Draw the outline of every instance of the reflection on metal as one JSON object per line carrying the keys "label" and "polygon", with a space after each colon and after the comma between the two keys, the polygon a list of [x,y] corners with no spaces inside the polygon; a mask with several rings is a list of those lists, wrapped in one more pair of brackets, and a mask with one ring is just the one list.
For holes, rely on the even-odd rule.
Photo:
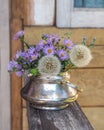
{"label": "reflection on metal", "polygon": [[32,104],[33,107],[41,109],[55,110],[62,109],[68,106],[70,102],[72,102],[76,100],[78,96],[77,87],[71,83],[64,83],[62,77],[57,76],[49,77],[44,77],[40,76],[42,77],[32,77],[30,80],[21,91],[21,96]]}

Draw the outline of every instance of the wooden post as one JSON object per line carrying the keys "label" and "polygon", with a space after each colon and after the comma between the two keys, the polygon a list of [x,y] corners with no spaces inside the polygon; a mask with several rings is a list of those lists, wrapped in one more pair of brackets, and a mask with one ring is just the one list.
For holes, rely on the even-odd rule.
{"label": "wooden post", "polygon": [[32,108],[28,102],[27,104],[28,119],[29,123],[29,130],[94,130],[93,128],[82,111],[80,107],[77,102],[72,102],[74,103],[70,103],[69,107],[66,108],[62,110],[51,111],[47,110],[40,110]]}
{"label": "wooden post", "polygon": [[[11,103],[12,119],[11,123],[12,125],[12,130],[22,130],[22,100],[20,95],[20,91],[22,86],[22,79],[18,77],[13,73],[12,72],[11,79]],[[22,46],[19,40],[13,41],[15,40],[12,40],[13,39],[13,35],[18,31],[22,29],[22,24],[21,20],[17,19],[13,19],[11,23],[11,32],[12,32],[11,36],[11,58],[13,58],[17,50],[22,48]]]}

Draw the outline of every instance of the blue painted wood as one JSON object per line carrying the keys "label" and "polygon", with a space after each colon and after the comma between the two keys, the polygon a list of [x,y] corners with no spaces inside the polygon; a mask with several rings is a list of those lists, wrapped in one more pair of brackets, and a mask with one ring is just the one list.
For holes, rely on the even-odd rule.
{"label": "blue painted wood", "polygon": [[74,7],[83,8],[104,8],[104,0],[74,0]]}

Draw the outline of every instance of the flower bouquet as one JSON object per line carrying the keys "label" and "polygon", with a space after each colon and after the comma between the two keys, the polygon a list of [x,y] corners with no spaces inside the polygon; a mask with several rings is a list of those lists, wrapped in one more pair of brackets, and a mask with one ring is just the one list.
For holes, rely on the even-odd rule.
{"label": "flower bouquet", "polygon": [[23,88],[21,92],[22,97],[30,102],[35,108],[52,110],[61,109],[66,107],[70,104],[69,103],[76,100],[78,96],[78,92],[79,90],[77,86],[70,83],[69,78],[70,80],[70,76],[69,74],[72,69],[78,67],[83,67],[87,65],[88,65],[92,58],[90,47],[94,46],[93,45],[96,40],[94,37],[92,40],[87,46],[86,42],[87,40],[84,36],[81,43],[79,44],[73,43],[70,39],[71,33],[67,33],[62,37],[61,38],[54,34],[49,35],[47,34],[43,34],[40,41],[36,44],[32,46],[29,45],[24,39],[24,31],[20,31],[15,34],[13,39],[18,41],[18,38],[25,47],[26,45],[26,50],[18,50],[15,55],[13,60],[9,62],[8,69],[11,72],[15,71],[17,76],[22,76],[27,70],[28,72],[28,77],[32,77],[32,83],[31,83]]}
{"label": "flower bouquet", "polygon": [[71,70],[72,69],[78,67],[83,67],[88,65],[92,58],[91,52],[89,48],[93,46],[96,40],[97,39],[93,38],[89,45],[86,45],[86,40],[85,36],[80,44],[76,44],[71,41],[70,38],[71,33],[67,33],[63,36],[65,37],[59,38],[57,35],[53,34],[51,35],[43,34],[40,41],[35,45],[31,46],[28,45],[24,39],[24,31],[20,31],[16,33],[13,38],[14,40],[18,40],[18,38],[21,42],[23,44],[27,47],[26,48],[25,50],[18,50],[15,55],[13,60],[9,62],[8,69],[11,72],[15,71],[17,76],[22,76],[27,69],[29,73],[29,76],[37,76],[41,75],[48,76],[52,76],[59,75],[65,72],[70,72]]}

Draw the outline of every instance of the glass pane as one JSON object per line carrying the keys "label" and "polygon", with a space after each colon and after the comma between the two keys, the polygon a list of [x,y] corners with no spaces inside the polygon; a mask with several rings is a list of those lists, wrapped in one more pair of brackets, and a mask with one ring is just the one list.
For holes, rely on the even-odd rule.
{"label": "glass pane", "polygon": [[83,0],[74,0],[74,7],[82,7],[83,3]]}
{"label": "glass pane", "polygon": [[104,0],[74,0],[74,7],[76,7],[81,8],[79,7],[84,8],[104,8]]}

